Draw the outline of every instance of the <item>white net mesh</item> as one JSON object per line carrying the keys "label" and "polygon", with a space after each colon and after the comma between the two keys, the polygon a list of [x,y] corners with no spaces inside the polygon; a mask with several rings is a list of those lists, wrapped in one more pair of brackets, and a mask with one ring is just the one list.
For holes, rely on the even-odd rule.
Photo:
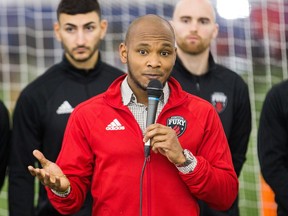
{"label": "white net mesh", "polygon": [[[215,6],[218,5],[217,21],[220,26],[219,36],[211,48],[216,60],[242,75],[249,87],[253,117],[253,129],[246,161],[240,179],[240,201],[241,215],[264,215],[263,211],[264,207],[271,206],[275,209],[275,204],[267,202],[261,195],[262,193],[259,168],[256,149],[256,138],[259,114],[267,90],[274,84],[287,78],[287,46],[288,3],[283,0],[250,0],[250,16],[245,18],[227,19],[220,16],[220,3],[224,1],[214,0]],[[60,61],[63,53],[61,46],[54,38],[53,25],[56,19],[56,8],[59,1],[43,0],[39,1],[15,0],[0,0],[0,96],[12,113],[19,93],[26,85],[42,73],[54,63]],[[118,45],[123,39],[129,23],[136,17],[149,13],[157,14],[170,19],[173,6],[177,0],[123,0],[119,1],[111,0],[100,0],[104,18],[110,22],[107,35],[101,46],[103,60],[124,69],[118,56]],[[7,184],[0,195],[0,215],[8,215],[7,208]]]}

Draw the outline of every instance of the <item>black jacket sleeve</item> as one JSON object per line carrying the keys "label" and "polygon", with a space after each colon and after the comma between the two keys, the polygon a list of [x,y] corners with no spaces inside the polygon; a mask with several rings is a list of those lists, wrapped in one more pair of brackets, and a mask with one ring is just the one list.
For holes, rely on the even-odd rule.
{"label": "black jacket sleeve", "polygon": [[5,179],[6,173],[6,169],[8,161],[9,151],[10,130],[9,113],[2,101],[1,100],[0,103],[0,118],[1,122],[0,127],[0,161],[1,159],[0,168],[0,190],[2,187]]}
{"label": "black jacket sleeve", "polygon": [[13,115],[13,128],[11,140],[11,147],[9,165],[9,187],[8,191],[9,207],[9,212],[10,216],[34,216],[34,178],[27,169],[28,165],[35,165],[35,160],[31,152],[35,149],[39,149],[40,141],[40,135],[41,129],[39,121],[40,118],[36,108],[36,102],[33,102],[22,94],[18,100]]}
{"label": "black jacket sleeve", "polygon": [[233,117],[232,126],[228,140],[229,146],[232,154],[232,158],[235,171],[238,177],[239,177],[241,170],[246,159],[246,154],[248,146],[251,129],[251,110],[249,94],[248,87],[242,79],[238,79],[235,83],[235,88],[237,88],[237,91],[235,91],[233,109]]}
{"label": "black jacket sleeve", "polygon": [[[278,205],[278,215],[288,215],[288,207],[287,203],[288,197],[288,93],[288,81],[285,86],[274,87],[269,91],[263,104],[260,118],[258,136],[258,155],[262,174],[265,180],[271,187],[275,194],[275,199]],[[283,213],[279,214],[279,209]]]}

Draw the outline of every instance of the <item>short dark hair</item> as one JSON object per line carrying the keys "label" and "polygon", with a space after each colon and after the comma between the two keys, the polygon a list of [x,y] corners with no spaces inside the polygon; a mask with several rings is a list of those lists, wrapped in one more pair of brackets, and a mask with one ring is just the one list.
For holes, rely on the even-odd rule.
{"label": "short dark hair", "polygon": [[61,13],[72,15],[89,13],[90,12],[95,11],[99,16],[101,19],[101,9],[99,4],[97,0],[61,0],[58,6],[57,11],[57,18],[59,21],[59,17]]}

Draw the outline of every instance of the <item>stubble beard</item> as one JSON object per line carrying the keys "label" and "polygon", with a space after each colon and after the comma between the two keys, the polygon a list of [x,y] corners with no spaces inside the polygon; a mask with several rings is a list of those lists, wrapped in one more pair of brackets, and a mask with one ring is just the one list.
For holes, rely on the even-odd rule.
{"label": "stubble beard", "polygon": [[178,45],[179,49],[180,49],[185,53],[192,55],[198,55],[204,52],[209,48],[209,44],[205,43],[202,41],[201,41],[197,44],[191,44],[184,42],[180,42]]}
{"label": "stubble beard", "polygon": [[146,91],[147,89],[147,87],[140,83],[134,75],[132,71],[129,63],[129,59],[127,57],[127,64],[128,74],[130,78],[133,82],[134,83],[136,84],[137,88],[142,89],[140,90]]}
{"label": "stubble beard", "polygon": [[[78,49],[76,48],[72,49],[72,51],[70,51],[66,45],[62,43],[62,46],[66,54],[68,54],[70,58],[74,61],[78,63],[81,63],[86,62],[91,59],[98,50],[99,48],[99,44],[101,42],[99,42],[97,43],[96,43],[89,55],[85,58],[80,59],[74,56],[76,55],[73,54],[73,50]],[[82,47],[85,48],[90,51],[91,49],[88,47]]]}

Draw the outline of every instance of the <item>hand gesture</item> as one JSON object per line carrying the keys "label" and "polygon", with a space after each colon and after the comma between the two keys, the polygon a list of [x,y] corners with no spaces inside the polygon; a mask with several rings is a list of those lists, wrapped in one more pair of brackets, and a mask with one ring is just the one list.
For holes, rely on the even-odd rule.
{"label": "hand gesture", "polygon": [[176,165],[178,165],[184,163],[186,159],[183,153],[183,149],[178,140],[177,134],[176,133],[172,128],[159,124],[152,124],[147,127],[145,133],[144,140],[143,138],[144,143],[148,141],[150,138],[150,143],[152,150],[156,153],[160,153],[168,158],[168,160]]}
{"label": "hand gesture", "polygon": [[39,161],[43,169],[39,168],[35,168],[32,166],[28,166],[28,169],[32,176],[36,176],[40,181],[43,185],[47,186],[52,189],[59,192],[63,192],[67,190],[70,186],[70,183],[68,179],[63,173],[59,166],[45,158],[45,156],[38,150],[34,150],[33,153],[34,157]]}

